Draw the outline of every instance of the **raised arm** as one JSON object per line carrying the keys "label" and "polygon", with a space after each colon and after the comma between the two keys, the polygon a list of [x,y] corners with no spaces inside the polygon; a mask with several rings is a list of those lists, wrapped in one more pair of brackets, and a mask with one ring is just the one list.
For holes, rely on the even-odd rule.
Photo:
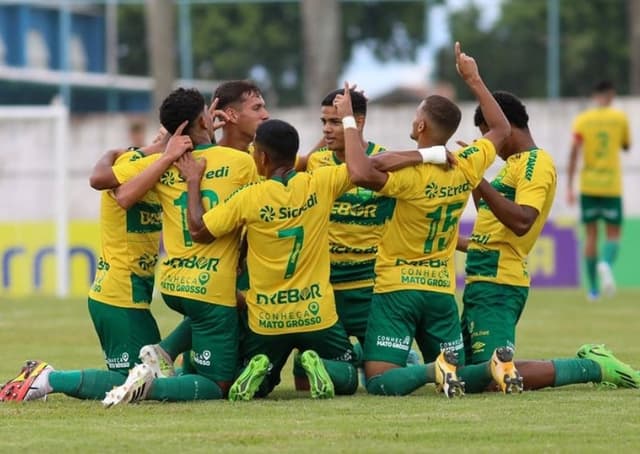
{"label": "raised arm", "polygon": [[510,125],[507,119],[499,105],[483,81],[479,73],[478,67],[474,59],[461,51],[460,43],[456,41],[455,45],[456,67],[458,72],[477,99],[486,123],[490,130],[483,136],[492,142],[497,150],[501,148],[511,131]]}
{"label": "raised arm", "polygon": [[336,96],[334,103],[338,114],[342,119],[345,138],[345,149],[346,163],[350,178],[354,184],[368,189],[379,190],[384,186],[388,178],[388,174],[377,169],[374,164],[367,156],[354,119],[351,101],[349,83],[345,82],[344,94]]}
{"label": "raised arm", "polygon": [[187,216],[188,228],[193,241],[200,243],[207,243],[212,242],[215,238],[209,231],[204,224],[203,217],[205,210],[202,201],[200,190],[200,185],[206,166],[206,161],[202,158],[197,160],[189,153],[185,153],[177,160],[175,164],[187,182],[188,197],[187,212]]}
{"label": "raised arm", "polygon": [[121,185],[115,191],[116,200],[123,209],[128,209],[140,200],[156,183],[167,169],[186,151],[190,150],[194,147],[189,136],[185,135],[181,135],[189,121],[184,121],[176,130],[167,143],[165,151],[159,158],[143,171],[132,179]]}

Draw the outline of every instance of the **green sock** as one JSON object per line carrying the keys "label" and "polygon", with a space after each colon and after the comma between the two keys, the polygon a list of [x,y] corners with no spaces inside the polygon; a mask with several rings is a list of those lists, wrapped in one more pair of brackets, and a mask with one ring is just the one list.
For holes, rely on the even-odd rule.
{"label": "green sock", "polygon": [[379,395],[407,395],[424,385],[430,382],[427,375],[427,365],[417,365],[413,366],[395,368],[388,370],[382,374],[371,378],[367,382],[367,390],[370,394]]}
{"label": "green sock", "polygon": [[358,377],[357,370],[350,362],[322,359],[323,363],[334,385],[336,395],[351,395],[356,392],[358,385]]}
{"label": "green sock", "polygon": [[619,248],[619,241],[615,240],[606,241],[604,245],[603,252],[603,260],[611,266],[615,261],[617,257]]}
{"label": "green sock", "polygon": [[601,367],[594,361],[589,359],[574,358],[570,359],[560,359],[552,360],[555,370],[554,387],[557,387],[572,384],[593,382],[597,383],[601,382],[602,378]]}
{"label": "green sock", "polygon": [[147,399],[151,400],[177,402],[200,400],[206,400],[223,399],[223,394],[221,389],[215,382],[199,375],[192,374],[175,377],[163,378],[157,378],[154,380]]}
{"label": "green sock", "polygon": [[599,289],[599,285],[598,282],[596,268],[597,270],[597,257],[585,257],[586,268],[589,285],[589,290],[594,293],[598,293]]}
{"label": "green sock", "polygon": [[191,321],[189,318],[185,317],[179,325],[167,336],[159,343],[160,347],[164,349],[174,361],[178,355],[191,349],[192,336]]}
{"label": "green sock", "polygon": [[486,390],[493,378],[492,377],[488,361],[480,364],[468,365],[458,369],[457,373],[459,380],[465,382],[465,393],[480,393]]}
{"label": "green sock", "polygon": [[117,372],[106,370],[89,369],[85,370],[65,371],[52,371],[49,376],[49,383],[54,392],[58,392],[81,399],[86,399],[99,400],[104,399],[106,393],[116,386],[122,385],[126,379],[126,375]]}

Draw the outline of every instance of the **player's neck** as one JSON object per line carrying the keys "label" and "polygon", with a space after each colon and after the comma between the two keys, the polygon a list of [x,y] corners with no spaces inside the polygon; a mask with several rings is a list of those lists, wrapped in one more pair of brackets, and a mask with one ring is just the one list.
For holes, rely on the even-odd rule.
{"label": "player's neck", "polygon": [[286,180],[291,173],[295,171],[294,166],[290,164],[280,165],[277,167],[272,169],[268,169],[267,174],[268,179],[274,178],[278,178]]}
{"label": "player's neck", "polygon": [[243,151],[248,151],[249,146],[252,141],[252,139],[234,129],[224,129],[223,134],[221,138],[217,143],[219,145]]}
{"label": "player's neck", "polygon": [[209,135],[205,130],[204,132],[200,133],[201,132],[197,132],[191,135],[191,139],[194,145],[194,146],[207,145],[212,143],[211,139]]}

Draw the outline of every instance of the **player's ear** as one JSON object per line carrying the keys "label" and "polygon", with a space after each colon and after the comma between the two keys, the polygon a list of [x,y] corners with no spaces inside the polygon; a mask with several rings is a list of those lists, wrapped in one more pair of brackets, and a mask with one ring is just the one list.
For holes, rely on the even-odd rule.
{"label": "player's ear", "polygon": [[355,116],[356,124],[357,128],[362,131],[364,127],[365,121],[365,116],[361,115],[357,115]]}

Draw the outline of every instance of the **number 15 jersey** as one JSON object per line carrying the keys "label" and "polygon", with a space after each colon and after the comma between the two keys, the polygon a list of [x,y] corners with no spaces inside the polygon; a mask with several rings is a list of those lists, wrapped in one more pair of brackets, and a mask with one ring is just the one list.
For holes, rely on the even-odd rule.
{"label": "number 15 jersey", "polygon": [[379,245],[375,268],[376,276],[374,293],[384,293],[402,290],[432,291],[453,294],[455,290],[455,277],[454,254],[457,242],[460,217],[472,191],[481,181],[485,171],[494,161],[496,153],[493,143],[486,139],[480,139],[456,154],[457,164],[453,169],[427,164],[410,167],[389,174],[388,181],[379,193],[396,198],[395,210]]}

